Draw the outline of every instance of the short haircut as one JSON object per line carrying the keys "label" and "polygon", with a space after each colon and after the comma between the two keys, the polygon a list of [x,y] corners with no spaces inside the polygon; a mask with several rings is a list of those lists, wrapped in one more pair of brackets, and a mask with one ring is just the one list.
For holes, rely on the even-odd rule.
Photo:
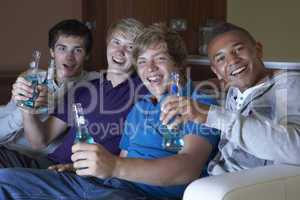
{"label": "short haircut", "polygon": [[224,23],[220,23],[214,26],[212,31],[208,39],[208,45],[216,38],[219,36],[229,32],[234,32],[239,33],[243,35],[250,40],[251,43],[255,44],[256,42],[256,41],[252,35],[245,29],[236,25],[226,22],[222,22]]}
{"label": "short haircut", "polygon": [[137,20],[133,18],[126,18],[118,20],[114,23],[111,24],[108,29],[107,34],[106,40],[107,42],[108,43],[114,33],[119,32],[126,35],[129,39],[135,40],[137,36],[141,33],[144,28],[144,25],[140,22]]}
{"label": "short haircut", "polygon": [[161,42],[165,43],[167,47],[168,54],[171,56],[172,60],[176,63],[178,67],[183,67],[186,63],[187,55],[187,51],[186,46],[183,40],[179,34],[175,31],[167,27],[165,24],[161,23],[156,23],[144,29],[143,33],[137,38],[135,43],[135,47],[133,51],[133,57],[135,64],[137,61],[138,57],[150,47]]}
{"label": "short haircut", "polygon": [[51,28],[48,33],[48,47],[52,49],[54,49],[55,44],[60,36],[69,36],[82,37],[84,40],[86,53],[88,54],[91,52],[93,40],[91,31],[90,31],[86,25],[79,21],[75,19],[67,19],[69,20],[64,20],[58,23]]}

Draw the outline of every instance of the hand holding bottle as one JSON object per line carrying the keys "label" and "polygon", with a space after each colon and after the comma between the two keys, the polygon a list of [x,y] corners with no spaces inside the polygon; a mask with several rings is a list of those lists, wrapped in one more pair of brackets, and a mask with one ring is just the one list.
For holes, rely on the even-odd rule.
{"label": "hand holding bottle", "polygon": [[21,74],[13,85],[12,94],[12,100],[16,101],[17,102],[25,102],[31,99],[35,96],[34,100],[35,98],[34,105],[30,108],[25,108],[24,110],[22,106],[20,107],[22,110],[30,112],[35,113],[35,109],[40,108],[38,107],[44,106],[48,104],[48,100],[47,96],[48,92],[48,88],[44,85],[38,85],[34,88],[32,88],[32,82],[31,82],[24,78],[25,77]]}
{"label": "hand holding bottle", "polygon": [[[161,113],[160,120],[161,120],[163,124],[169,124],[170,127],[176,127],[185,122],[190,121],[197,123],[202,123],[206,122],[207,114],[209,110],[209,106],[204,104],[202,104],[194,100],[189,97],[184,97],[168,96],[164,101],[162,104],[161,109]],[[175,120],[170,120],[175,118]]]}

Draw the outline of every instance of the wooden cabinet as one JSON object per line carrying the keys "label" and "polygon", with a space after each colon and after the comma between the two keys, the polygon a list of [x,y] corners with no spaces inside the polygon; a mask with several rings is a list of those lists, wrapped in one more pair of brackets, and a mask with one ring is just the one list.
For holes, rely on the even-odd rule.
{"label": "wooden cabinet", "polygon": [[0,105],[2,105],[7,104],[11,97],[11,94],[12,86],[15,81],[17,77],[20,72],[16,71],[1,71],[0,78]]}
{"label": "wooden cabinet", "polygon": [[170,20],[177,18],[185,19],[187,22],[187,30],[180,33],[186,42],[189,54],[198,54],[198,33],[199,25],[203,25],[208,18],[224,21],[226,18],[226,0],[82,0],[82,16],[83,20],[92,22],[95,26],[93,30],[93,34],[95,38],[94,47],[91,60],[89,64],[89,68],[90,70],[105,68],[106,66],[105,62],[106,58],[106,44],[105,40],[107,27],[113,22],[121,18],[130,17],[135,18],[148,25],[154,22],[165,22],[169,24]]}

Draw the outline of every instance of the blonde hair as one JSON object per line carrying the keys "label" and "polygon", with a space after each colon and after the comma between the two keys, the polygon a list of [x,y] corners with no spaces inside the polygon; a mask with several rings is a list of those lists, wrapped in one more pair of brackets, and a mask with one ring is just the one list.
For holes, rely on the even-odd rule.
{"label": "blonde hair", "polygon": [[109,42],[113,34],[117,32],[120,32],[126,35],[126,37],[128,37],[134,41],[139,34],[141,33],[144,28],[144,25],[140,22],[137,20],[133,18],[123,18],[125,19],[121,19],[110,25],[107,32],[107,37],[106,39],[107,43]]}
{"label": "blonde hair", "polygon": [[167,48],[167,51],[169,55],[178,67],[183,67],[186,63],[187,56],[187,52],[185,44],[183,40],[179,34],[166,26],[164,23],[156,23],[152,25],[144,29],[144,30],[135,41],[135,47],[133,51],[133,57],[135,64],[137,61],[138,57],[150,47],[153,45],[160,43],[165,43]]}

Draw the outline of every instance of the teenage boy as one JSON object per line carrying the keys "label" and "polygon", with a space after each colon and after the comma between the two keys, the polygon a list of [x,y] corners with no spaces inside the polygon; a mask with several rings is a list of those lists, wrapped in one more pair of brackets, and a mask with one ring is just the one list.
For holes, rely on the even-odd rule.
{"label": "teenage boy", "polygon": [[[182,71],[187,55],[183,41],[178,34],[164,26],[155,25],[145,29],[142,34],[138,37],[133,55],[137,65],[137,71],[151,95],[141,96],[139,101],[130,112],[125,123],[125,127],[120,146],[122,150],[119,157],[113,154],[100,144],[77,143],[72,146],[72,156],[73,166],[77,175],[70,173],[57,173],[49,171],[19,170],[0,170],[0,187],[6,192],[0,192],[0,197],[17,196],[29,197],[33,188],[44,192],[35,194],[36,198],[45,198],[54,199],[58,198],[73,199],[79,198],[94,199],[110,199],[118,197],[118,199],[133,199],[153,197],[157,199],[168,197],[175,198],[181,198],[185,185],[204,174],[207,162],[212,155],[218,140],[218,136],[214,130],[192,123],[187,123],[180,128],[184,145],[182,149],[175,152],[166,150],[162,146],[162,134],[156,127],[160,122],[160,105],[168,91],[170,73],[176,71],[183,75]],[[194,91],[192,83],[182,78],[181,83],[182,88],[181,95],[190,95],[199,101],[210,103],[212,101],[198,91]],[[11,180],[17,176],[25,177],[17,182]]]}
{"label": "teenage boy", "polygon": [[[212,175],[216,175],[228,172],[233,172],[263,166],[277,164],[285,164],[300,165],[300,134],[300,106],[298,99],[300,95],[299,91],[300,83],[300,75],[299,71],[287,70],[278,70],[266,68],[262,60],[263,54],[263,48],[261,43],[257,42],[247,30],[230,23],[223,23],[215,27],[208,46],[208,52],[211,64],[211,68],[218,78],[230,86],[227,95],[225,107],[197,105],[198,110],[192,108],[190,112],[186,112],[182,116],[182,121],[190,120],[195,122],[204,123],[210,127],[216,128],[222,131],[219,147],[219,153],[209,165],[208,172]],[[163,118],[164,123],[173,116],[167,112],[175,109],[174,113],[182,113],[187,107],[181,106],[175,101],[169,101],[163,108],[166,114]]]}
{"label": "teenage boy", "polygon": [[[48,46],[50,50],[51,58],[55,60],[55,72],[53,86],[54,90],[52,95],[54,96],[54,103],[58,102],[67,90],[68,90],[77,82],[99,78],[99,73],[95,72],[90,72],[84,71],[84,63],[90,54],[92,46],[92,35],[88,28],[78,20],[72,19],[61,21],[53,26],[49,31],[48,36]],[[28,155],[38,155],[53,151],[57,145],[56,142],[51,144],[48,148],[43,150],[44,151],[33,150],[27,140],[24,136],[23,121],[22,113],[16,105],[15,101],[11,100],[7,105],[0,107],[1,118],[0,119],[0,144],[10,149],[17,150]],[[21,96],[15,97],[16,93],[22,93],[22,91],[16,89],[23,83],[27,85],[29,84],[21,75],[16,81],[12,88],[16,88],[13,92],[13,99],[18,100],[25,100],[27,96]],[[78,52],[83,49],[84,49],[86,56],[78,56],[80,53],[74,54],[70,53],[71,51]],[[44,120],[49,116],[44,114],[40,117]],[[72,50],[69,52],[65,51],[68,49]],[[28,88],[30,92],[32,88]]]}

